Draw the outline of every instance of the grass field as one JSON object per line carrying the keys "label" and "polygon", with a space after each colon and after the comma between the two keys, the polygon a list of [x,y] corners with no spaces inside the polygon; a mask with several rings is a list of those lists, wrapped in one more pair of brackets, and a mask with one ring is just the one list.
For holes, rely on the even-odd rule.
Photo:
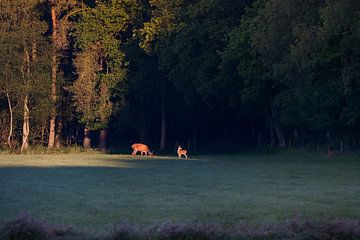
{"label": "grass field", "polygon": [[125,155],[88,154],[72,155],[0,155],[0,225],[20,214],[26,213],[35,217],[43,218],[52,223],[65,224],[94,229],[125,221],[142,224],[152,224],[169,220],[175,222],[211,222],[228,224],[241,222],[258,223],[271,223],[294,217],[317,219],[332,218],[360,218],[360,159],[358,155],[340,156],[333,160],[328,160],[324,154],[282,153],[276,154],[203,155],[186,161],[168,157],[157,157],[151,158],[141,157],[135,158]]}

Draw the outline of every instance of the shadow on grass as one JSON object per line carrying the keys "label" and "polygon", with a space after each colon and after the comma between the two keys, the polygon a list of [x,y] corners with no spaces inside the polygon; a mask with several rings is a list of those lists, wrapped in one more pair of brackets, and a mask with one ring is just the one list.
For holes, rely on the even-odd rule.
{"label": "shadow on grass", "polygon": [[135,223],[153,223],[170,219],[182,222],[188,222],[201,220],[234,222],[240,219],[260,220],[264,218],[268,220],[283,219],[299,215],[307,217],[318,216],[343,216],[356,219],[360,214],[357,201],[360,197],[358,183],[360,166],[358,161],[352,159],[331,161],[319,159],[289,159],[283,156],[277,157],[264,155],[256,156],[237,155],[224,157],[217,155],[201,156],[187,160],[164,156],[158,157],[146,157],[126,155],[99,155],[90,156],[76,155],[66,156],[17,156],[0,162],[0,225],[21,213],[26,212],[36,217],[46,217],[50,222],[67,223],[80,226],[99,227],[125,219]]}
{"label": "shadow on grass", "polygon": [[[165,158],[159,159],[142,157],[138,158],[129,157],[129,159],[117,158],[108,159],[94,163],[90,160],[84,165],[68,162],[47,164],[32,166],[22,162],[15,165],[1,165],[0,170],[0,224],[20,213],[28,212],[38,216],[53,216],[53,219],[59,218],[68,219],[86,225],[87,218],[92,218],[97,215],[101,215],[99,222],[103,222],[107,215],[113,215],[114,219],[119,218],[122,213],[134,219],[138,218],[139,209],[146,214],[162,215],[161,211],[176,208],[176,204],[181,204],[182,198],[186,196],[187,186],[189,186],[188,179],[184,174],[190,168],[200,168],[205,162],[193,160],[179,160],[175,158]],[[159,202],[154,202],[154,199],[159,199]],[[98,224],[94,218],[93,224]]]}

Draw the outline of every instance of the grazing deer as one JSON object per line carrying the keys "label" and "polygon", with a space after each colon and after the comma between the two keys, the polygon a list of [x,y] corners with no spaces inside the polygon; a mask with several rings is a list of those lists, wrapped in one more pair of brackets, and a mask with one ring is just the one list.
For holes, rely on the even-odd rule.
{"label": "grazing deer", "polygon": [[132,155],[134,156],[138,153],[136,152],[141,152],[141,155],[148,155],[153,156],[153,152],[151,152],[148,146],[144,144],[138,143],[136,143],[131,146],[133,150]]}
{"label": "grazing deer", "polygon": [[181,157],[183,154],[186,158],[187,159],[188,159],[187,152],[187,150],[181,148],[181,146],[178,146],[178,151],[177,149],[178,157],[178,158],[182,158]]}

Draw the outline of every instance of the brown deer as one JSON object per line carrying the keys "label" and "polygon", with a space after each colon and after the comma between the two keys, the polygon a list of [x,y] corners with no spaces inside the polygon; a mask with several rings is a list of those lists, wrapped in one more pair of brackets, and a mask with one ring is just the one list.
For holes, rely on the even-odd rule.
{"label": "brown deer", "polygon": [[178,158],[182,158],[181,157],[183,154],[186,158],[187,159],[188,159],[187,152],[187,150],[181,148],[181,146],[178,146],[177,155],[178,153]]}
{"label": "brown deer", "polygon": [[144,144],[138,143],[136,143],[131,146],[133,150],[132,155],[134,156],[138,153],[136,152],[141,152],[141,155],[148,155],[153,156],[153,152],[151,152],[148,146]]}

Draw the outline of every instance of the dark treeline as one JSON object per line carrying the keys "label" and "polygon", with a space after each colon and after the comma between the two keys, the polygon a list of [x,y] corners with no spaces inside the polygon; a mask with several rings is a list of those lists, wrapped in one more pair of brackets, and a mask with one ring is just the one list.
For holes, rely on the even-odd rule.
{"label": "dark treeline", "polygon": [[173,150],[177,142],[193,150],[255,148],[291,148],[300,147],[318,150],[330,146],[342,150],[359,148],[360,141],[360,1],[354,0],[82,0],[0,0],[0,136],[2,148],[26,150],[29,146],[41,145],[51,148],[75,145],[100,148],[126,146],[135,142],[148,143],[152,148]]}

